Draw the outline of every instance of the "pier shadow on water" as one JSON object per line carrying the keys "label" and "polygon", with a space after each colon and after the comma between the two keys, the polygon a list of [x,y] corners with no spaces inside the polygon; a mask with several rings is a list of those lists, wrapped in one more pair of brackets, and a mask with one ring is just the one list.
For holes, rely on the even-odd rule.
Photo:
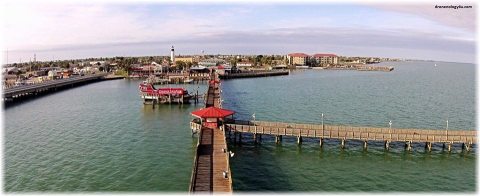
{"label": "pier shadow on water", "polygon": [[296,189],[289,181],[288,176],[284,175],[287,172],[274,160],[278,157],[284,157],[287,150],[280,144],[276,145],[274,142],[274,137],[263,135],[260,143],[254,143],[252,134],[247,134],[243,133],[241,142],[233,142],[233,133],[228,141],[228,145],[230,150],[236,154],[230,160],[230,164],[232,172],[233,182],[233,190],[241,192],[253,191],[260,192],[273,192],[292,191]]}
{"label": "pier shadow on water", "polygon": [[[455,144],[450,152],[443,149],[442,144],[433,144],[432,151],[428,151],[423,143],[413,143],[411,151],[405,150],[405,142],[392,142],[389,149],[385,150],[383,141],[369,142],[367,149],[363,149],[363,141],[351,140],[346,141],[345,149],[340,147],[341,140],[335,139],[324,139],[323,148],[319,144],[319,139],[309,138],[304,138],[301,145],[296,144],[298,138],[285,136],[279,144],[275,144],[275,137],[263,135],[260,143],[255,143],[252,135],[243,133],[241,144],[233,142],[233,134],[228,146],[236,155],[230,160],[235,191],[284,192],[292,191],[331,192],[345,191],[354,192],[400,192],[437,191],[471,191],[472,183],[476,182],[469,182],[460,186],[455,182],[452,186],[450,180],[459,180],[453,177],[447,177],[458,167],[470,167],[475,157],[475,149],[468,152],[462,151],[461,144]],[[459,169],[469,180],[472,176],[467,169]],[[412,178],[421,181],[412,184]],[[451,165],[452,161],[456,161],[458,165]],[[459,157],[463,161],[458,161]]]}

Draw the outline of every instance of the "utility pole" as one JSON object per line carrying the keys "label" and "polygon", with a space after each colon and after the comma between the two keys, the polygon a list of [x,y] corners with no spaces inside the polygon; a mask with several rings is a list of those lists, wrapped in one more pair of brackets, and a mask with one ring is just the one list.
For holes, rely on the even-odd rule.
{"label": "utility pole", "polygon": [[446,124],[446,137],[448,141],[448,125],[449,127],[448,123],[448,119],[447,117]]}

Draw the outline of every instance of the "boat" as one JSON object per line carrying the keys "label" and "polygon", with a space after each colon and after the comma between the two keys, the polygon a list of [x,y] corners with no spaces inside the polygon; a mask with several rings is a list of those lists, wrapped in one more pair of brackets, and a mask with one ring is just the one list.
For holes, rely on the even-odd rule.
{"label": "boat", "polygon": [[433,65],[436,67],[437,67],[437,64]]}
{"label": "boat", "polygon": [[157,89],[150,83],[146,81],[143,81],[139,86],[140,96],[144,101],[145,105],[147,103],[153,103],[151,104],[158,103],[189,103],[191,98],[193,97],[193,96],[189,94],[187,90],[183,88],[161,88]]}
{"label": "boat", "polygon": [[193,79],[186,79],[185,78],[184,83],[191,83],[195,80]]}

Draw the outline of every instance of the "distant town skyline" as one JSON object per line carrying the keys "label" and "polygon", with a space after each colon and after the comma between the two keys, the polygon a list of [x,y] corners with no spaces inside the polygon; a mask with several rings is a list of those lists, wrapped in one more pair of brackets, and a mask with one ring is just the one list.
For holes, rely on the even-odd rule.
{"label": "distant town skyline", "polygon": [[476,7],[472,2],[464,5],[472,5],[473,8],[457,9],[435,8],[436,2],[417,4],[370,4],[350,3],[334,4],[328,3],[248,4],[220,4],[208,3],[196,4],[150,3],[75,2],[71,3],[48,3],[6,1],[2,9],[4,19],[1,33],[3,38],[3,63],[6,63],[6,54],[8,49],[8,63],[29,61],[36,54],[37,60],[57,60],[96,57],[131,56],[168,56],[172,45],[175,45],[177,55],[201,54],[202,49],[207,54],[285,54],[299,52],[310,54],[321,53],[333,53],[344,56],[367,56],[465,62],[475,63],[475,28]]}

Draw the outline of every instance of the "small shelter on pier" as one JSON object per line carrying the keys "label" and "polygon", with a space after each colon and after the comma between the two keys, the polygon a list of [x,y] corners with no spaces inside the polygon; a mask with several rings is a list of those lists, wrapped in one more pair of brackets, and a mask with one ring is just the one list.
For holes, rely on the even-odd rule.
{"label": "small shelter on pier", "polygon": [[233,117],[234,111],[224,109],[215,107],[209,107],[201,109],[192,112],[191,115],[200,119],[200,124],[201,124],[206,127],[214,128],[218,127],[218,123],[225,120],[225,118],[229,116]]}

